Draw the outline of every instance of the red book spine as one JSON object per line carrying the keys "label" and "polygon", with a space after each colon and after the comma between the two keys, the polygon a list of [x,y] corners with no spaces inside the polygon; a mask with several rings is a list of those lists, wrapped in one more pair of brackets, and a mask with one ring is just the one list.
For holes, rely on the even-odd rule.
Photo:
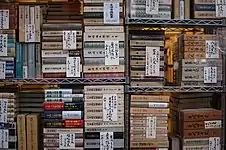
{"label": "red book spine", "polygon": [[64,123],[65,127],[70,128],[79,127],[83,127],[84,125],[84,121],[82,120],[64,120]]}
{"label": "red book spine", "polygon": [[44,110],[52,111],[56,110],[55,111],[59,110],[57,111],[61,110],[64,110],[64,102],[44,102]]}

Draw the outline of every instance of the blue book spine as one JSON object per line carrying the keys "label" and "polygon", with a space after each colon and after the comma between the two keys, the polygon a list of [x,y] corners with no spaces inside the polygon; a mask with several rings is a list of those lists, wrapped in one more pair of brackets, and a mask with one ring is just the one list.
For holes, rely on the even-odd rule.
{"label": "blue book spine", "polygon": [[12,42],[8,43],[10,42],[7,43],[8,48],[15,48],[15,43],[10,43]]}
{"label": "blue book spine", "polygon": [[197,11],[215,11],[216,10],[216,6],[215,5],[207,4],[206,5],[200,4],[195,4],[194,6],[194,10]]}
{"label": "blue book spine", "polygon": [[15,40],[13,39],[8,39],[8,43],[15,43]]}
{"label": "blue book spine", "polygon": [[22,44],[18,43],[16,45],[16,51],[17,49],[16,54],[17,52],[16,61],[16,78],[22,78]]}

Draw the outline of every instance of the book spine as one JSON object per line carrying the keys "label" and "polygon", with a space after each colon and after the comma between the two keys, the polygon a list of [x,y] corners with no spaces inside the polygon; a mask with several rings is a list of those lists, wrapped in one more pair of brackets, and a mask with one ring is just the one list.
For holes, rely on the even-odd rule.
{"label": "book spine", "polygon": [[27,123],[27,149],[30,150],[39,150],[38,144],[39,142],[39,128],[38,130],[39,122],[39,117],[38,113],[37,115],[28,114],[30,115],[27,115],[26,119]]}
{"label": "book spine", "polygon": [[41,78],[42,77],[41,74],[41,49],[40,44],[36,44],[36,57],[35,55],[36,59],[36,65],[35,63],[36,69],[36,78]]}
{"label": "book spine", "polygon": [[18,150],[27,150],[26,145],[27,144],[26,139],[26,115],[18,115],[17,118],[17,126],[18,142]]}
{"label": "book spine", "polygon": [[26,39],[23,39],[26,37],[23,35],[25,35],[24,31],[25,23],[25,6],[21,5],[19,7],[19,41],[22,42]]}
{"label": "book spine", "polygon": [[18,43],[16,45],[16,51],[17,49],[16,54],[17,52],[16,61],[16,67],[17,65],[16,70],[16,78],[22,78],[22,44]]}
{"label": "book spine", "polygon": [[28,44],[24,44],[23,47],[23,78],[26,78],[24,79],[28,78]]}

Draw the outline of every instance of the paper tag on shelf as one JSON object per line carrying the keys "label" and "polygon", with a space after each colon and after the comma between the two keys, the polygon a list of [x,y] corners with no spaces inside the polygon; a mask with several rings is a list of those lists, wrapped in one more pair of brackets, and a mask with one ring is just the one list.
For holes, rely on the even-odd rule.
{"label": "paper tag on shelf", "polygon": [[113,150],[114,148],[114,137],[113,132],[100,132],[100,149],[103,150]]}
{"label": "paper tag on shelf", "polygon": [[205,129],[212,129],[221,128],[221,120],[214,120],[212,121],[204,121],[205,127]]}
{"label": "paper tag on shelf", "polygon": [[25,27],[25,42],[35,42],[35,24],[26,24]]}
{"label": "paper tag on shelf", "polygon": [[104,24],[120,24],[120,12],[119,3],[104,3]]}
{"label": "paper tag on shelf", "polygon": [[63,31],[63,49],[66,50],[76,50],[76,31],[72,30],[74,31]]}
{"label": "paper tag on shelf", "polygon": [[146,14],[151,14],[152,15],[160,13],[159,12],[159,0],[146,0]]}
{"label": "paper tag on shelf", "polygon": [[0,56],[7,56],[8,42],[8,35],[6,34],[0,34]]}
{"label": "paper tag on shelf", "polygon": [[220,138],[221,137],[209,137],[209,150],[220,150],[221,149]]}
{"label": "paper tag on shelf", "polygon": [[217,0],[215,1],[216,7],[216,17],[225,17],[226,15],[226,4],[225,0]]}
{"label": "paper tag on shelf", "polygon": [[9,10],[0,10],[0,29],[9,29]]}
{"label": "paper tag on shelf", "polygon": [[160,47],[146,47],[146,76],[159,76],[160,74]]}
{"label": "paper tag on shelf", "polygon": [[204,67],[204,83],[217,83],[217,67]]}
{"label": "paper tag on shelf", "polygon": [[67,57],[66,66],[67,69],[66,74],[67,77],[80,77],[81,73],[80,57]]}
{"label": "paper tag on shelf", "polygon": [[185,15],[184,8],[185,10],[184,0],[180,0],[180,20],[182,20],[186,17],[183,16]]}
{"label": "paper tag on shelf", "polygon": [[218,48],[219,46],[219,42],[218,41],[210,40],[206,40],[205,47],[206,45],[206,58],[219,58],[219,52]]}
{"label": "paper tag on shelf", "polygon": [[119,41],[105,41],[105,65],[119,65]]}
{"label": "paper tag on shelf", "polygon": [[0,143],[0,148],[7,149],[8,149],[9,137],[9,130],[7,129],[0,129],[0,141],[1,145]]}
{"label": "paper tag on shelf", "polygon": [[8,100],[2,99],[0,101],[0,106],[1,104],[0,109],[0,122],[3,123],[7,123],[8,108]]}
{"label": "paper tag on shelf", "polygon": [[159,107],[163,108],[168,107],[168,103],[164,103],[154,102],[149,102],[148,105],[149,103],[149,107],[159,108]]}
{"label": "paper tag on shelf", "polygon": [[118,111],[117,106],[117,94],[103,94],[103,121],[116,121],[118,120],[118,116],[117,111]]}
{"label": "paper tag on shelf", "polygon": [[0,61],[0,79],[5,79],[6,63],[7,62],[1,61]]}
{"label": "paper tag on shelf", "polygon": [[59,133],[59,148],[62,149],[74,149],[75,147],[75,133]]}
{"label": "paper tag on shelf", "polygon": [[28,78],[28,66],[23,66],[23,78]]}
{"label": "paper tag on shelf", "polygon": [[147,126],[146,124],[147,128],[146,133],[146,138],[156,138],[156,125],[157,121],[156,123],[157,119],[155,115],[154,117],[147,117]]}

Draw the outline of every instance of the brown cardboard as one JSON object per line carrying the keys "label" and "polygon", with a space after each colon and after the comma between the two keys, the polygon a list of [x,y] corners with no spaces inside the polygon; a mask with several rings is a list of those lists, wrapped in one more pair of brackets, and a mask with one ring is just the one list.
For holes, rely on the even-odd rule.
{"label": "brown cardboard", "polygon": [[18,150],[28,150],[26,146],[27,145],[26,138],[26,115],[28,114],[20,114],[18,115],[17,116],[17,128],[18,144]]}

